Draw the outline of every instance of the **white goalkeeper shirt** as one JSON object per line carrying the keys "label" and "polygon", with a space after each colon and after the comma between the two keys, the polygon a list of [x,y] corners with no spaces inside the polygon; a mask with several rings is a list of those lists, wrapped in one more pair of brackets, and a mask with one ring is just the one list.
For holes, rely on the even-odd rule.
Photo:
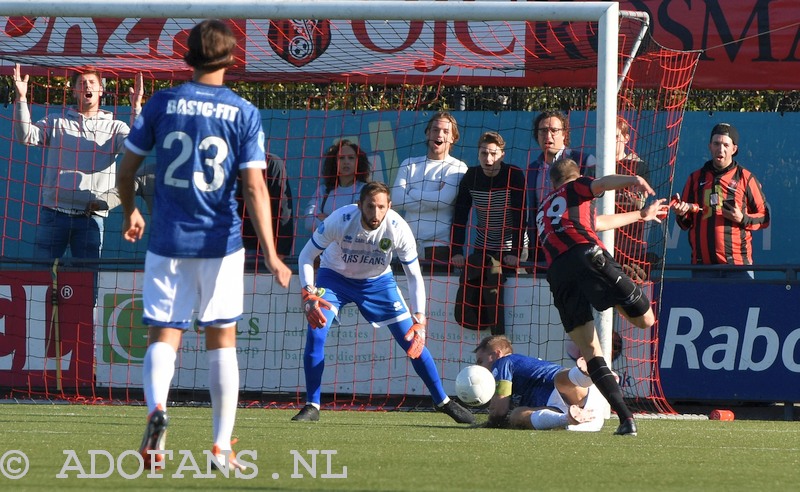
{"label": "white goalkeeper shirt", "polygon": [[[84,210],[89,202],[95,200],[105,200],[111,208],[119,203],[116,187],[117,155],[124,151],[124,142],[129,133],[129,125],[113,118],[113,113],[100,109],[96,115],[88,117],[71,108],[66,108],[60,113],[50,113],[35,123],[31,123],[31,114],[27,103],[18,101],[15,105],[15,138],[22,144],[46,147],[42,183],[41,206],[70,212]],[[101,216],[108,217],[108,210],[94,212]]]}
{"label": "white goalkeeper shirt", "polygon": [[407,159],[400,166],[391,194],[392,206],[403,210],[405,219],[408,223],[420,247],[446,246],[451,244],[451,228],[455,202],[459,184],[467,170],[467,164],[451,156],[447,156],[444,160],[435,160],[421,156]]}
{"label": "white goalkeeper shirt", "polygon": [[299,255],[299,272],[301,286],[314,285],[314,274],[313,261],[322,249],[320,268],[329,269],[347,278],[368,281],[384,275],[392,275],[391,262],[396,255],[402,265],[409,283],[409,293],[412,307],[419,312],[424,312],[426,299],[424,285],[419,265],[415,239],[408,224],[396,211],[390,209],[379,227],[375,230],[367,230],[361,223],[361,212],[356,203],[337,209],[322,222]]}

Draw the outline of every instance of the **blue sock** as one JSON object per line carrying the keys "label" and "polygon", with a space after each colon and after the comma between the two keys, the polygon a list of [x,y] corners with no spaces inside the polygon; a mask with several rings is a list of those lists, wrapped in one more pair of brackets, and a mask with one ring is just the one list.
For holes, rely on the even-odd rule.
{"label": "blue sock", "polygon": [[412,366],[423,381],[431,394],[432,398],[437,405],[441,403],[448,397],[442,385],[435,362],[426,346],[423,351],[420,357],[416,359],[412,359]]}
{"label": "blue sock", "polygon": [[[442,385],[435,362],[426,346],[419,358],[411,360],[412,366],[417,374],[422,380],[431,394],[434,401],[438,406],[448,397]],[[406,333],[414,323],[411,319],[407,319],[400,322],[389,325],[390,331],[404,352],[410,347],[411,342],[404,339]]]}
{"label": "blue sock", "polygon": [[324,347],[330,324],[329,322],[324,328],[316,329],[308,328],[303,360],[307,392],[306,402],[320,404],[321,398],[321,386],[325,363]]}

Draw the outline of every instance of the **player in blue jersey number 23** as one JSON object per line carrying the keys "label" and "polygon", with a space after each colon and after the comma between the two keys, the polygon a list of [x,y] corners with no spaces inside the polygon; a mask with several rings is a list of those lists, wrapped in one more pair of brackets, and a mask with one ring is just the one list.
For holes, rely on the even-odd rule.
{"label": "player in blue jersey number 23", "polygon": [[204,329],[212,411],[212,453],[229,468],[244,469],[249,464],[234,457],[231,441],[238,401],[239,377],[236,349],[236,322],[242,318],[244,253],[236,199],[237,175],[241,178],[246,205],[265,254],[265,262],[280,286],[287,288],[292,272],[277,256],[273,234],[269,195],[262,174],[267,165],[260,114],[255,107],[224,86],[224,73],[234,62],[235,37],[224,21],[206,20],[194,27],[189,34],[184,60],[193,70],[193,81],[154,93],[136,120],[125,144],[126,151],[120,166],[118,185],[124,211],[123,237],[132,243],[143,237],[145,223],[134,202],[134,175],[147,154],[156,152],[155,193],[142,288],[143,296],[143,322],[149,326],[149,343],[143,365],[144,396],[150,413],[140,451],[147,465],[163,467],[165,434],[168,421],[166,406],[178,348],[184,331],[197,324]]}

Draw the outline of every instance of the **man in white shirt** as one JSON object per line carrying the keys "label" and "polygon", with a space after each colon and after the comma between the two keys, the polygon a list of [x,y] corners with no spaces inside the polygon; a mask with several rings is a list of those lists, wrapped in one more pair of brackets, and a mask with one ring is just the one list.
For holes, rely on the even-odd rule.
{"label": "man in white shirt", "polygon": [[427,146],[427,155],[409,158],[402,162],[392,189],[391,197],[393,205],[404,211],[404,216],[410,227],[425,259],[440,262],[449,263],[451,255],[451,228],[455,201],[460,181],[467,170],[467,164],[449,155],[452,146],[459,140],[458,124],[453,115],[448,112],[439,111],[429,121],[425,131]]}
{"label": "man in white shirt", "polygon": [[[459,423],[472,423],[474,418],[471,412],[448,397],[442,386],[433,357],[425,346],[426,308],[425,286],[417,256],[416,242],[409,226],[398,213],[391,209],[390,190],[383,182],[369,182],[363,187],[357,204],[346,205],[336,210],[323,221],[300,253],[298,260],[304,310],[309,323],[303,361],[307,390],[307,403],[292,421],[318,421],[319,416],[321,385],[325,362],[324,346],[330,328],[341,307],[350,303],[356,304],[362,316],[377,329],[386,325],[400,346],[410,357],[413,368],[422,379],[431,394],[437,410],[445,413]],[[408,284],[411,309],[407,306],[399,290],[390,264],[395,254],[402,265]],[[314,260],[321,255],[320,266],[315,281]]]}

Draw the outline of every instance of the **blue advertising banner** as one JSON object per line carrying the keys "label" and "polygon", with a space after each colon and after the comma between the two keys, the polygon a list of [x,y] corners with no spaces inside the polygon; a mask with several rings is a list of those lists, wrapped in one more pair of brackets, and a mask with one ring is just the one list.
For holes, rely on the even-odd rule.
{"label": "blue advertising banner", "polygon": [[798,300],[798,284],[776,284],[757,282],[713,282],[665,281],[659,325],[659,358],[662,389],[669,400],[770,401],[800,401],[800,385],[795,384],[800,373],[800,304]]}

